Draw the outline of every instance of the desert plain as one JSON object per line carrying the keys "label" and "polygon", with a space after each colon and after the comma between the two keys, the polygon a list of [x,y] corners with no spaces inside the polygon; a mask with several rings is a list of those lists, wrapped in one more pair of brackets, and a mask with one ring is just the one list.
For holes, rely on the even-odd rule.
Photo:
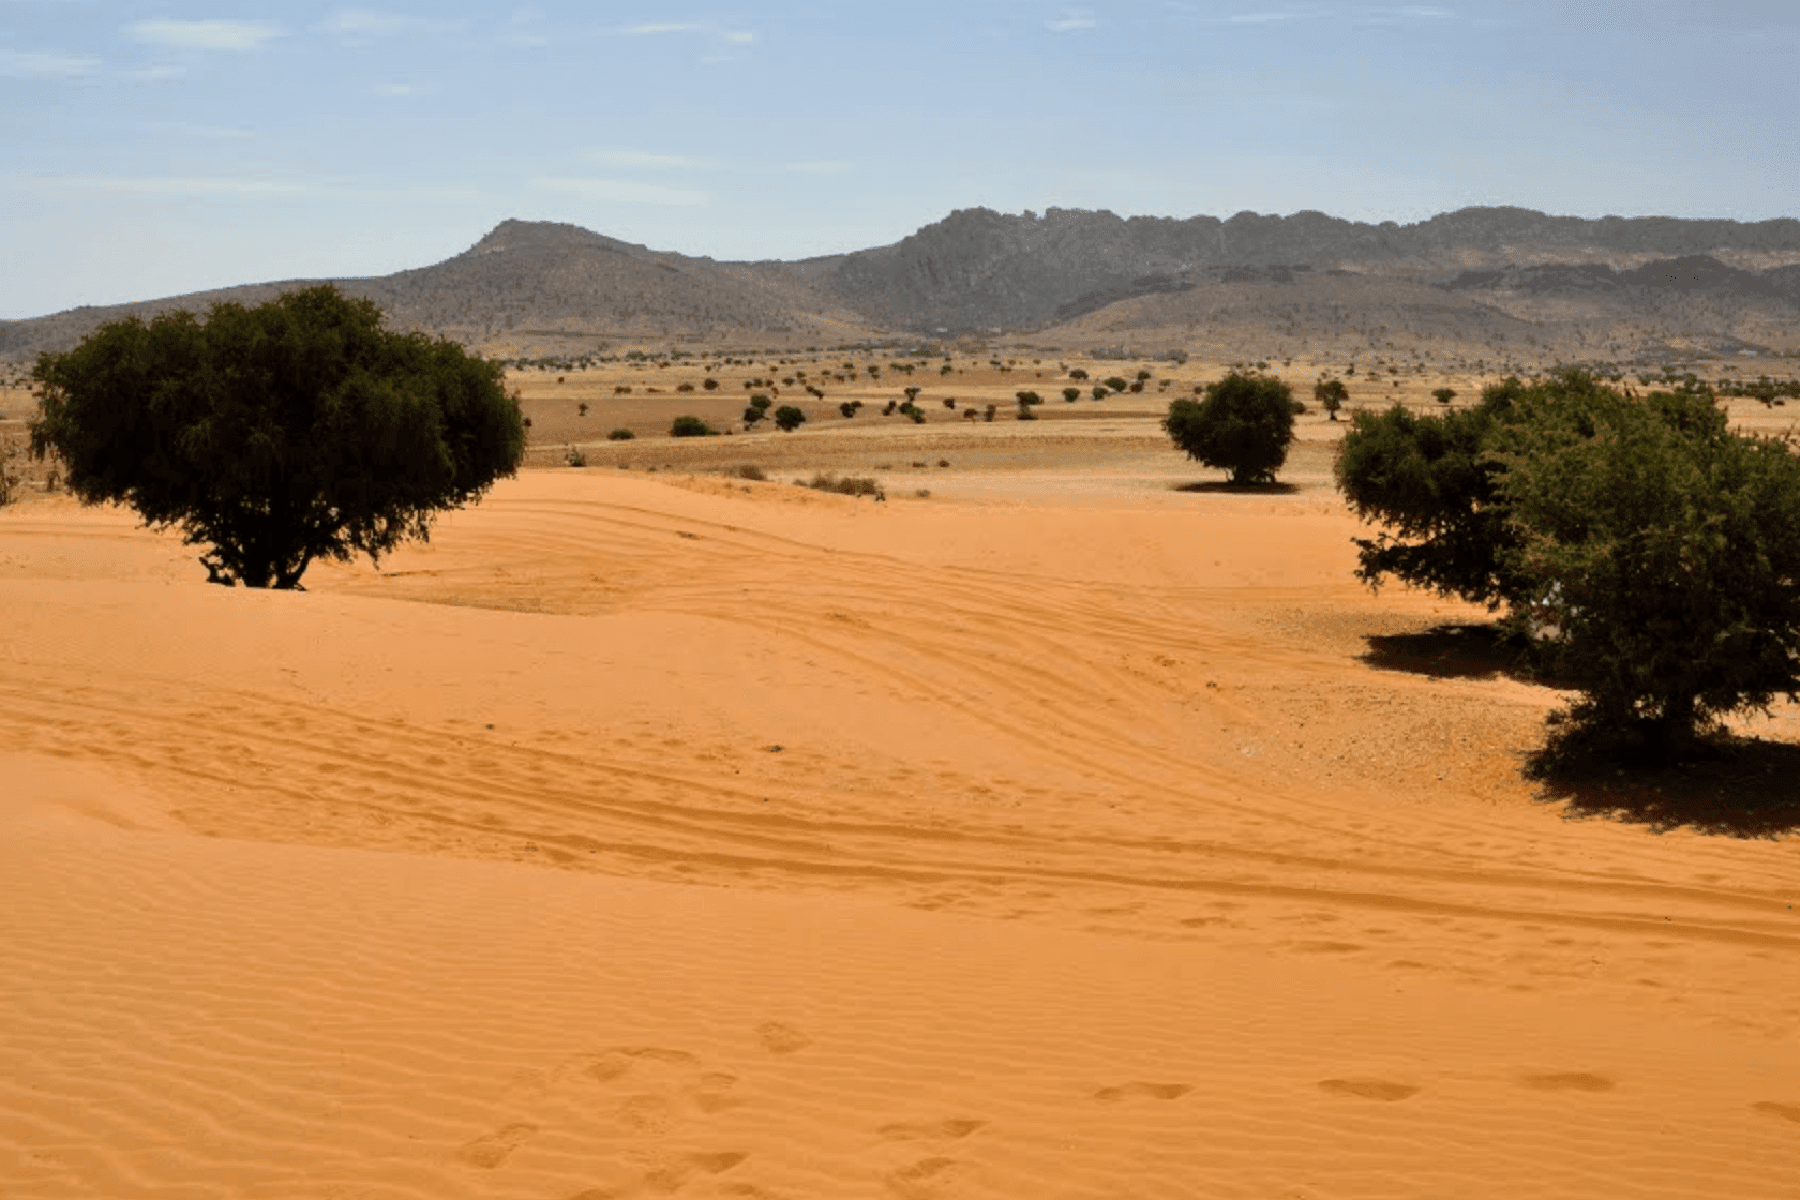
{"label": "desert plain", "polygon": [[[1723,775],[1554,793],[1519,773],[1562,693],[1510,675],[1479,635],[1484,609],[1354,579],[1356,523],[1330,482],[1339,423],[1308,412],[1278,489],[1234,492],[1169,446],[1156,416],[1224,364],[1157,364],[1145,393],[1063,403],[1065,359],[920,376],[925,425],[874,415],[910,378],[831,385],[799,431],[668,439],[677,412],[729,425],[764,363],[720,368],[718,392],[674,390],[702,368],[628,363],[516,376],[534,438],[525,470],[389,559],[314,566],[302,594],[212,588],[179,536],[35,487],[0,515],[0,1195],[10,1200],[816,1198],[1790,1198],[1800,1193],[1800,857],[1783,749],[1800,742],[1794,707],[1743,723],[1770,751]],[[1367,397],[1426,405],[1439,385],[1473,400],[1482,380],[1418,375]],[[821,471],[881,480],[882,500],[795,486]],[[1042,420],[1014,421],[1011,393],[1043,392]],[[1740,422],[1780,429],[1782,412],[1734,400]],[[1306,395],[1316,364],[1276,370]]]}

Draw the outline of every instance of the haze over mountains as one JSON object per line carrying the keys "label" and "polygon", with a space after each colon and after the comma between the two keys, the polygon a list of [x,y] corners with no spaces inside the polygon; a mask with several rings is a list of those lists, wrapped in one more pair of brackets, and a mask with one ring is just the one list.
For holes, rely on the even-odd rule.
{"label": "haze over mountains", "polygon": [[[729,263],[653,250],[562,223],[505,221],[463,253],[436,265],[337,283],[382,305],[396,327],[441,333],[495,354],[520,355],[703,345],[798,346],[977,335],[1070,349],[1205,350],[1256,357],[1350,354],[1368,350],[1529,362],[1800,353],[1800,222],[1556,217],[1518,208],[1470,208],[1411,225],[1354,223],[1315,212],[1178,219],[1059,209],[1011,216],[978,208],[957,211],[890,246],[796,262]],[[0,323],[0,355],[16,359],[71,344],[104,319],[232,299],[254,304],[300,282],[292,280]]]}

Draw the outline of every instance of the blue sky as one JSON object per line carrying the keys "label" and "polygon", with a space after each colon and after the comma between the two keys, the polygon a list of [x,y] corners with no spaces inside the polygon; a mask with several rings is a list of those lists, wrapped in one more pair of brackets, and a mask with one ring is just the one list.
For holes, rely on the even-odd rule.
{"label": "blue sky", "polygon": [[1800,61],[1800,4],[1781,2],[1647,3],[1523,0],[1390,5],[1146,0],[683,4],[223,4],[0,0],[0,318],[274,279],[386,273],[455,255],[505,217],[565,221],[657,248],[724,258],[792,258],[885,244],[964,206],[1015,212],[1065,206],[1173,216],[1318,210],[1357,219],[1411,221],[1471,204],[1513,204],[1581,216],[1658,214],[1756,219],[1800,215],[1794,64]]}

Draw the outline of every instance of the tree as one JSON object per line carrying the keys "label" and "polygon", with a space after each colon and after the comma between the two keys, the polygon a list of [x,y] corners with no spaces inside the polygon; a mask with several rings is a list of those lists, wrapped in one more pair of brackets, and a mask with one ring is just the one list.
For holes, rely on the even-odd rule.
{"label": "tree", "polygon": [[1036,391],[1028,390],[1016,391],[1016,401],[1021,406],[1029,406],[1041,404],[1043,399]]}
{"label": "tree", "polygon": [[40,411],[30,427],[32,453],[40,459],[53,452],[65,462],[70,489],[86,503],[127,503],[152,528],[180,527],[188,544],[212,546],[200,559],[215,583],[295,589],[311,562],[365,553],[375,560],[407,539],[428,540],[434,513],[478,500],[497,478],[513,475],[524,453],[524,422],[516,398],[504,391],[502,369],[444,340],[386,331],[377,305],[321,285],[291,292],[251,309],[232,302],[214,304],[203,321],[190,312],[166,312],[147,322],[132,316],[102,325],[69,352],[40,354],[32,375],[41,388]]}
{"label": "tree", "polygon": [[1337,453],[1335,476],[1352,512],[1366,522],[1389,526],[1372,539],[1355,539],[1359,550],[1358,578],[1376,588],[1387,576],[1495,609],[1519,595],[1519,582],[1505,558],[1513,539],[1495,486],[1502,467],[1488,457],[1487,441],[1493,425],[1508,415],[1525,387],[1515,378],[1486,388],[1478,407],[1440,414],[1417,415],[1397,404],[1384,412],[1356,412]]}
{"label": "tree", "polygon": [[712,377],[708,377],[703,380],[702,386],[704,390],[711,391],[715,390],[719,387],[719,383],[717,379]]}
{"label": "tree", "polygon": [[1093,399],[1097,402],[1105,399],[1109,393],[1109,389],[1105,386],[1101,385],[1095,385],[1092,389],[1092,393]]}
{"label": "tree", "polygon": [[1330,420],[1334,421],[1338,419],[1337,414],[1341,406],[1349,400],[1349,394],[1346,385],[1339,379],[1323,380],[1316,384],[1314,389],[1315,399],[1327,412]]}
{"label": "tree", "polygon": [[1162,425],[1178,448],[1203,465],[1226,469],[1233,485],[1272,483],[1276,472],[1284,463],[1293,434],[1292,392],[1282,381],[1265,375],[1234,372],[1205,388],[1204,400],[1174,400]]}
{"label": "tree", "polygon": [[858,404],[847,401],[842,403],[838,406],[841,416],[847,419],[853,418],[858,410]]}
{"label": "tree", "polygon": [[1673,760],[1724,714],[1767,709],[1777,695],[1800,700],[1800,461],[1782,440],[1733,433],[1709,396],[1654,393],[1642,400],[1595,386],[1528,389],[1509,420],[1492,430],[1493,455],[1503,468],[1497,487],[1511,535],[1503,556],[1520,581],[1515,610],[1534,628],[1548,632],[1540,651],[1557,676],[1582,690],[1566,738]]}
{"label": "tree", "polygon": [[1065,402],[1074,403],[1080,399],[1082,393],[1080,388],[1075,387],[1067,387],[1062,390],[1062,394]]}
{"label": "tree", "polygon": [[1078,368],[1071,370],[1068,374],[1070,379],[1078,381],[1086,381],[1089,377],[1088,372],[1083,369]]}
{"label": "tree", "polygon": [[791,432],[807,420],[803,411],[797,407],[789,405],[785,405],[775,410],[774,420],[778,428],[784,432]]}
{"label": "tree", "polygon": [[677,437],[713,436],[716,432],[699,418],[690,415],[676,417],[671,425],[670,436]]}
{"label": "tree", "polygon": [[1441,387],[1434,390],[1432,394],[1439,403],[1445,405],[1449,405],[1454,399],[1457,394],[1454,389],[1447,387]]}
{"label": "tree", "polygon": [[1102,381],[1112,392],[1117,393],[1126,391],[1128,387],[1128,381],[1120,376],[1111,376]]}

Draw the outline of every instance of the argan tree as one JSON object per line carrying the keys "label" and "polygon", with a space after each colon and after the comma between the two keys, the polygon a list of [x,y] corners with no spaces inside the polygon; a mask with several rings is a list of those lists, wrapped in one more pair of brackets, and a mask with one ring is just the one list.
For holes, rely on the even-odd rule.
{"label": "argan tree", "polygon": [[776,409],[773,418],[778,429],[784,432],[792,432],[807,420],[805,413],[796,406],[785,405]]}
{"label": "argan tree", "polygon": [[1178,399],[1172,402],[1162,425],[1177,447],[1204,465],[1227,470],[1233,485],[1274,483],[1275,472],[1284,464],[1293,435],[1292,392],[1284,382],[1265,375],[1234,372],[1205,388],[1203,400]]}
{"label": "argan tree", "polygon": [[1640,400],[1598,385],[1584,390],[1545,388],[1527,390],[1510,419],[1493,427],[1491,450],[1503,469],[1497,487],[1511,537],[1503,557],[1520,582],[1514,607],[1535,629],[1556,631],[1539,648],[1557,675],[1581,690],[1565,740],[1587,741],[1665,761],[1682,757],[1696,738],[1731,713],[1767,709],[1777,695],[1800,700],[1800,460],[1783,440],[1734,433],[1709,396],[1654,393]]}
{"label": "argan tree", "polygon": [[1333,379],[1319,381],[1314,388],[1315,399],[1327,412],[1330,420],[1336,421],[1338,411],[1349,399],[1348,389],[1342,380]]}
{"label": "argan tree", "polygon": [[212,306],[204,320],[185,310],[108,322],[67,352],[40,354],[32,375],[42,391],[39,412],[30,427],[31,451],[40,459],[53,452],[65,462],[70,490],[87,503],[124,503],[156,530],[179,526],[187,543],[212,547],[200,560],[215,583],[294,589],[314,559],[346,560],[362,552],[376,560],[407,539],[427,540],[435,513],[477,500],[500,477],[513,475],[524,453],[524,422],[517,402],[503,387],[502,369],[447,341],[387,331],[376,304],[321,285],[291,292],[254,308],[227,301]]}

